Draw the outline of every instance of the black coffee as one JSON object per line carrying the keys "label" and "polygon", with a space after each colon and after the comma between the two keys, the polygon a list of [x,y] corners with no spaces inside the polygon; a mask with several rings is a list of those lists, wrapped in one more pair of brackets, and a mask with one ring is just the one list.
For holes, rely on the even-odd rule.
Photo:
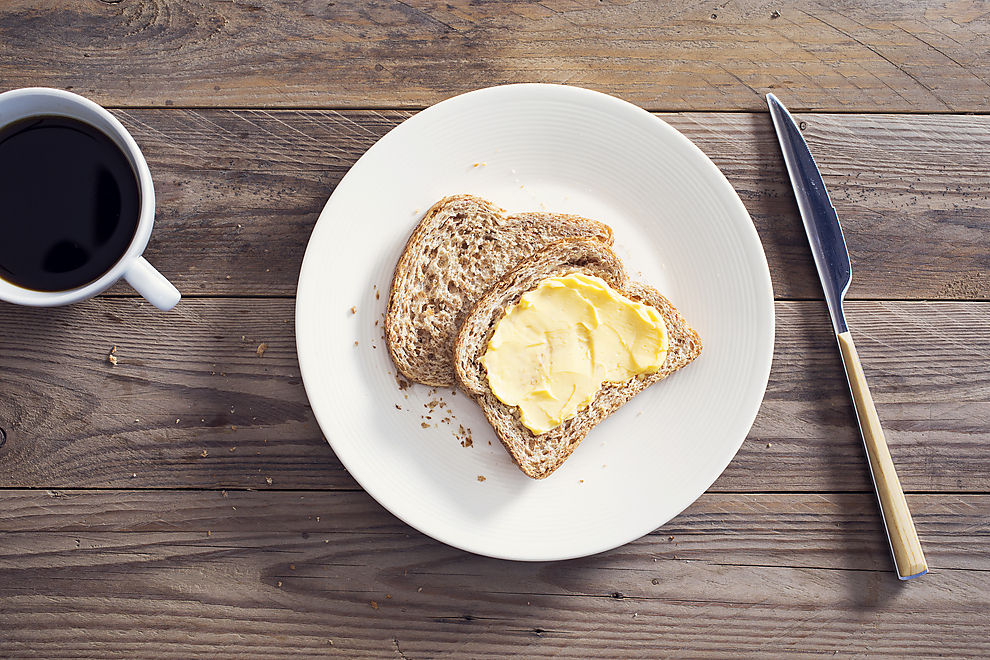
{"label": "black coffee", "polygon": [[138,222],[140,205],[137,178],[126,156],[108,136],[92,126],[71,118],[54,116],[36,116],[17,121],[0,130],[0,277],[21,287],[43,291],[62,291],[88,284],[107,272],[123,254],[133,238]]}

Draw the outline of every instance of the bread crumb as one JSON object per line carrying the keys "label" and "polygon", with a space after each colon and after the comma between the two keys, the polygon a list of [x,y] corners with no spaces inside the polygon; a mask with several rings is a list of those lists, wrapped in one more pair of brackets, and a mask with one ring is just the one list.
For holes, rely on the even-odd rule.
{"label": "bread crumb", "polygon": [[373,600],[371,600],[370,603],[371,607],[376,610],[380,609],[379,608],[379,606],[377,602]]}
{"label": "bread crumb", "polygon": [[289,566],[290,570],[295,570],[295,566],[294,564],[290,564]]}
{"label": "bread crumb", "polygon": [[421,588],[420,586],[417,590],[417,592],[422,592],[423,590],[422,586]]}
{"label": "bread crumb", "polygon": [[352,315],[357,313],[357,308],[356,306],[352,306],[350,309],[350,311]]}
{"label": "bread crumb", "polygon": [[265,480],[268,485],[272,485],[273,484],[273,480],[272,477],[268,476],[270,477],[266,477]]}
{"label": "bread crumb", "polygon": [[117,346],[113,344],[108,354],[107,360],[111,365],[116,366],[118,362],[116,354],[117,352]]}
{"label": "bread crumb", "polygon": [[482,482],[486,481],[486,477],[483,475],[478,475],[477,477],[477,481]]}
{"label": "bread crumb", "polygon": [[354,346],[356,347],[360,344],[359,343],[356,339],[354,342]]}
{"label": "bread crumb", "polygon": [[766,446],[767,448],[771,448],[773,444],[768,442]]}
{"label": "bread crumb", "polygon": [[391,599],[393,597],[389,594],[386,594],[385,598],[387,599]]}
{"label": "bread crumb", "polygon": [[200,455],[201,455],[201,457],[205,458],[208,456],[208,452],[207,449],[203,449]]}
{"label": "bread crumb", "polygon": [[233,431],[237,431],[237,426],[235,425],[231,425],[231,430]]}
{"label": "bread crumb", "polygon": [[228,449],[229,452],[233,452],[236,451],[237,448],[238,447],[234,446]]}
{"label": "bread crumb", "polygon": [[398,404],[394,404],[396,409],[398,410],[402,410],[402,407]]}
{"label": "bread crumb", "polygon": [[579,483],[583,484],[585,482],[583,481],[585,480],[581,479],[580,478]]}
{"label": "bread crumb", "polygon": [[466,448],[474,446],[473,445],[473,439],[469,438],[464,439],[460,442],[461,446]]}
{"label": "bread crumb", "polygon": [[425,422],[421,422],[421,427],[425,429],[431,428],[429,424]]}
{"label": "bread crumb", "polygon": [[256,350],[256,352],[259,358],[262,357],[265,352],[268,348],[268,344],[266,343],[260,343]]}
{"label": "bread crumb", "polygon": [[282,582],[280,581],[277,582],[277,587],[280,588],[282,587]]}

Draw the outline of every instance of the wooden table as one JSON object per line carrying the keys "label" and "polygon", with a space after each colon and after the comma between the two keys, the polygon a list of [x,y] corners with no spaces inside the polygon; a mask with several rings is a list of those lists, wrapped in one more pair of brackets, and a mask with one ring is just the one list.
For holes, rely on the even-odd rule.
{"label": "wooden table", "polygon": [[[175,311],[160,314],[122,285],[83,305],[43,310],[0,305],[0,532],[0,657],[365,656],[390,657],[765,657],[789,654],[925,656],[990,654],[990,304],[990,5],[986,2],[620,2],[585,0],[472,4],[397,0],[282,3],[273,0],[12,2],[0,3],[0,89],[42,84],[82,93],[110,107],[143,147],[154,177],[160,212],[147,255],[186,295]],[[567,82],[614,94],[658,113],[712,156],[745,201],[765,246],[777,298],[777,343],[769,389],[751,434],[721,479],[680,517],[636,542],[598,556],[558,563],[512,563],[465,554],[415,532],[377,505],[342,468],[315,423],[301,384],[294,344],[293,298],[304,247],[323,204],[349,166],[376,140],[416,110],[469,89],[513,81]],[[893,573],[829,320],[762,97],[772,90],[796,112],[842,218],[855,271],[848,314],[932,571],[920,580],[899,584]]]}

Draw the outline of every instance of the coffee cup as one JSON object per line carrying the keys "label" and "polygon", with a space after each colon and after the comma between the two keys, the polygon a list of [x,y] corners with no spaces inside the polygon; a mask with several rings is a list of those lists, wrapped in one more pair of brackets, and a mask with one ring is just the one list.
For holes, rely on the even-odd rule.
{"label": "coffee cup", "polygon": [[[170,310],[180,300],[180,292],[142,256],[154,226],[155,197],[151,174],[143,154],[125,127],[105,108],[77,94],[50,88],[21,88],[0,94],[0,168],[4,175],[0,184],[0,300],[30,306],[57,306],[81,301],[99,294],[123,278],[143,297],[160,310]],[[72,207],[77,197],[88,202]],[[73,146],[66,155],[63,151],[70,142]],[[102,155],[108,163],[95,160]]]}

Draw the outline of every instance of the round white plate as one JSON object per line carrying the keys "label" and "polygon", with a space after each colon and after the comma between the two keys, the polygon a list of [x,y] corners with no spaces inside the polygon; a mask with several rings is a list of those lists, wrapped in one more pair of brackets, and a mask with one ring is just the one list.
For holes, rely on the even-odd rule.
{"label": "round white plate", "polygon": [[[770,370],[774,332],[773,296],[765,254],[747,211],[721,172],[697,147],[663,121],[620,99],[578,88],[538,83],[487,88],[449,99],[415,115],[387,134],[362,156],[332,193],[312,234],[301,270],[296,303],[297,347],[303,381],[316,418],[339,459],[366,491],[401,520],[442,542],[476,553],[515,560],[557,560],[594,554],[632,541],[664,524],[697,499],[723,471],[747,435],[762,400]],[[532,481],[515,466],[474,403],[462,394],[416,385],[401,391],[382,336],[382,320],[394,266],[413,227],[434,201],[454,193],[475,193],[510,211],[548,210],[586,215],[613,227],[617,250],[632,276],[651,284],[672,301],[702,337],[705,349],[693,364],[643,392],[591,432],[563,466],[545,480]],[[470,429],[473,445],[465,447],[460,426]]]}

